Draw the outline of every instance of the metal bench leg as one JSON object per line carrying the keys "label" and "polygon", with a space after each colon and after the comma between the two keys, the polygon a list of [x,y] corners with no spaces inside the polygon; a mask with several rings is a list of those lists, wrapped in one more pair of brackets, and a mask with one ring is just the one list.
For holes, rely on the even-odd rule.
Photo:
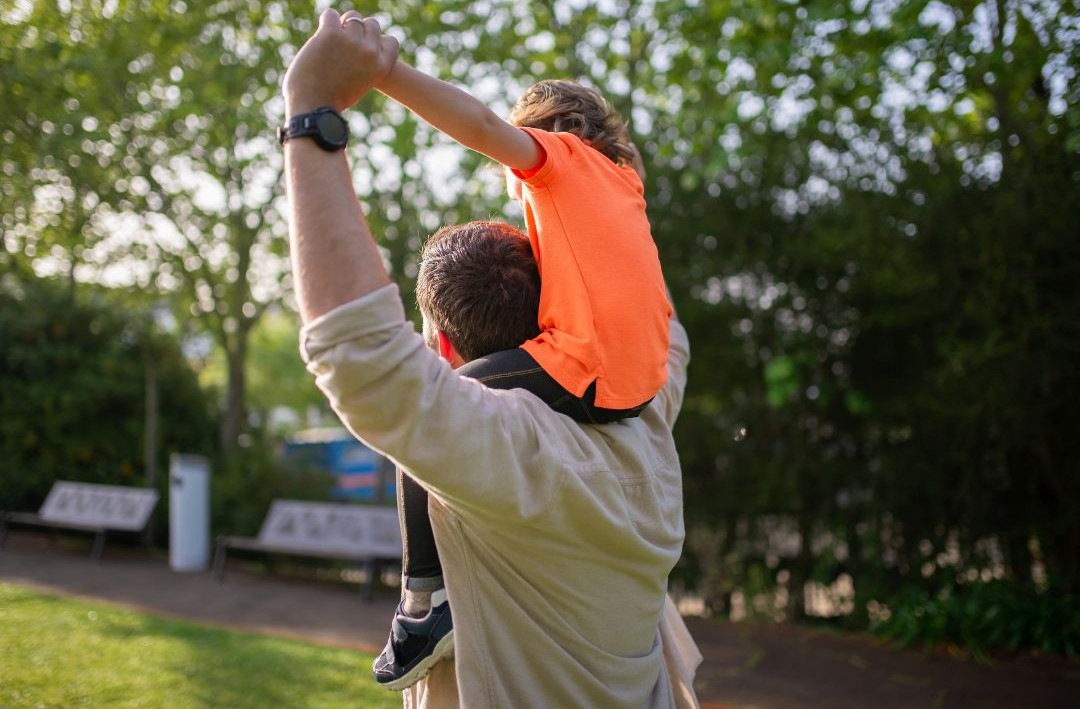
{"label": "metal bench leg", "polygon": [[364,562],[365,573],[367,578],[363,587],[363,597],[366,602],[370,603],[373,599],[375,584],[381,569],[379,561],[375,559],[369,559]]}
{"label": "metal bench leg", "polygon": [[225,570],[227,559],[228,547],[224,540],[220,538],[217,541],[213,565],[215,578],[219,583],[224,581]]}
{"label": "metal bench leg", "polygon": [[91,555],[94,560],[98,562],[102,560],[106,534],[106,529],[100,529],[96,532]]}

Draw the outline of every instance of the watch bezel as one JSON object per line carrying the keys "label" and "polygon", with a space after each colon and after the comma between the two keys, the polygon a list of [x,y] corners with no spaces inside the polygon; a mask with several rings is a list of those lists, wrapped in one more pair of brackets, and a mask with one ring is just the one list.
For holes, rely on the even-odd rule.
{"label": "watch bezel", "polygon": [[[344,148],[347,144],[349,136],[348,125],[343,116],[332,109],[326,108],[314,112],[315,136],[317,142],[327,150],[336,151]],[[325,128],[327,120],[340,128],[340,139],[334,139],[326,134]]]}
{"label": "watch bezel", "polygon": [[[346,147],[349,138],[348,123],[337,111],[330,107],[320,107],[310,112],[294,116],[277,129],[279,143],[283,145],[288,140],[301,137],[312,137],[319,147],[329,152],[336,152]],[[334,136],[334,132],[338,134],[340,138]]]}

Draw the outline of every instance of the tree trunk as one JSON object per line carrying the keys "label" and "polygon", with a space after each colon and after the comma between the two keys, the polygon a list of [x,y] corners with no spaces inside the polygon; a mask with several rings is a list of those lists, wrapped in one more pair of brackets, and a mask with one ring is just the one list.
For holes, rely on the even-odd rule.
{"label": "tree trunk", "polygon": [[[158,382],[154,354],[148,343],[144,352],[145,376],[144,449],[144,464],[145,486],[151,489],[156,489],[157,482],[156,471],[159,411]],[[151,515],[143,533],[143,543],[148,548],[152,548],[154,543],[154,516],[152,511]],[[148,342],[151,336],[147,334]]]}
{"label": "tree trunk", "polygon": [[786,620],[790,622],[806,620],[805,588],[810,578],[813,565],[811,538],[812,534],[812,518],[806,509],[798,511],[799,551],[791,567],[791,573],[789,587],[789,598],[786,610]]}
{"label": "tree trunk", "polygon": [[866,628],[869,623],[869,613],[867,605],[869,600],[867,590],[871,585],[868,578],[874,566],[870,564],[864,566],[863,561],[864,551],[862,538],[858,531],[858,515],[852,513],[846,536],[848,549],[848,571],[853,580],[854,592],[853,611],[847,620],[854,628]]}
{"label": "tree trunk", "polygon": [[1029,583],[1032,578],[1032,557],[1028,546],[1030,537],[1026,534],[1014,531],[1005,537],[1005,546],[1006,562],[1010,573],[1017,584],[1024,585]]}
{"label": "tree trunk", "polygon": [[234,458],[239,445],[239,438],[245,431],[247,426],[245,401],[246,391],[246,363],[247,333],[238,331],[234,340],[234,347],[226,350],[228,376],[227,381],[226,407],[220,429],[220,444],[223,457],[227,460]]}

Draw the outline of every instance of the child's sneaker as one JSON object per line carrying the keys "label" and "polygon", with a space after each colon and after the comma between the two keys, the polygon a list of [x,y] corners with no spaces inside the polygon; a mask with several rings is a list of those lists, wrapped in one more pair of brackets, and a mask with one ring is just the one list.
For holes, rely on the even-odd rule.
{"label": "child's sneaker", "polygon": [[376,681],[387,689],[400,691],[410,687],[424,677],[438,661],[453,654],[453,626],[449,602],[444,600],[433,606],[426,616],[416,618],[406,615],[403,610],[404,601],[399,605],[395,613],[387,646],[373,664]]}

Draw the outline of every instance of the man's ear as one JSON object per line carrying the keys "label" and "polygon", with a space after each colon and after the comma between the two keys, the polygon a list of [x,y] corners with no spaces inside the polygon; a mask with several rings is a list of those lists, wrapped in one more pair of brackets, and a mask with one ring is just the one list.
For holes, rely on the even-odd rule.
{"label": "man's ear", "polygon": [[449,361],[455,352],[455,348],[445,332],[440,329],[437,333],[438,349],[440,357]]}
{"label": "man's ear", "polygon": [[436,330],[437,334],[439,355],[449,363],[454,370],[466,363],[461,356],[454,345],[445,332],[441,330]]}

